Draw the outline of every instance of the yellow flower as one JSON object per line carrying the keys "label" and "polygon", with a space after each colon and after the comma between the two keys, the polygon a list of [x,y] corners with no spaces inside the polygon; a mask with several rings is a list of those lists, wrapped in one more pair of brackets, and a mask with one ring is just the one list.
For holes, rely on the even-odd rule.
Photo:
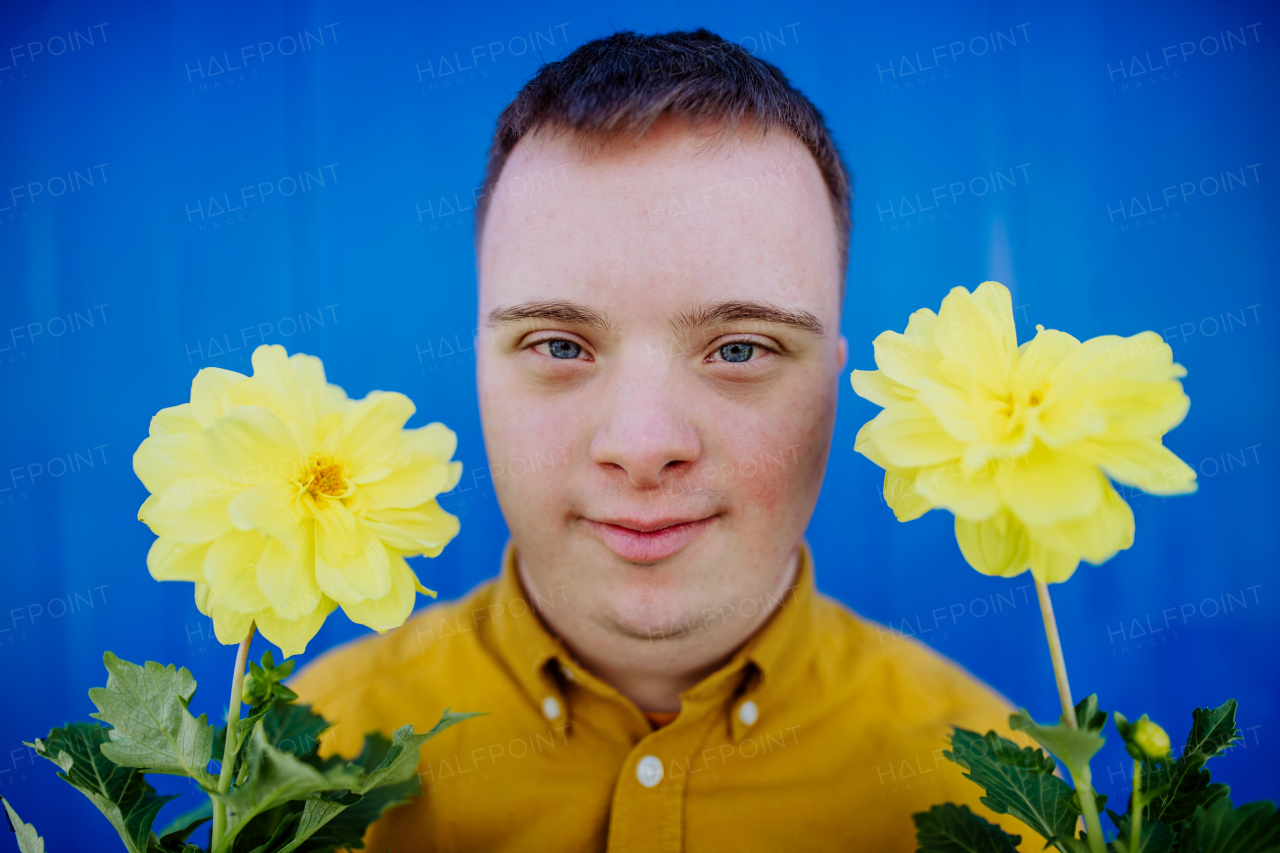
{"label": "yellow flower", "polygon": [[217,368],[204,368],[192,381],[191,402],[162,410],[151,420],[150,435],[134,454],[134,470],[151,494],[138,514],[157,536],[146,561],[154,579],[194,582],[197,605],[213,622],[218,639],[226,645],[241,642],[253,624],[288,656],[302,652],[337,605],[353,620],[382,632],[402,624],[414,607],[415,592],[435,595],[420,584],[405,556],[437,556],[460,529],[457,519],[440,508],[434,497],[455,487],[462,464],[449,461],[456,447],[456,435],[439,422],[416,429],[402,429],[416,406],[403,394],[374,391],[362,400],[350,400],[341,387],[327,383],[321,359],[263,344],[252,353],[253,377]]}
{"label": "yellow flower", "polygon": [[954,513],[956,538],[968,563],[982,573],[1011,577],[1030,568],[1037,579],[1050,583],[1068,580],[1081,559],[1099,565],[1133,544],[1133,513],[1108,479],[1161,496],[1195,491],[1195,472],[1161,444],[1161,437],[1182,421],[1190,404],[1178,379],[1186,374],[1161,336],[1149,331],[1131,337],[1103,336],[1085,341],[1039,326],[1035,339],[1017,346],[1010,292],[998,282],[984,282],[972,294],[957,286],[943,301],[938,315],[926,308],[912,313],[905,334],[886,331],[873,341],[878,371],[852,371],[853,390],[885,409],[858,432],[855,449],[886,470],[883,494],[900,521],[911,521],[936,506]]}

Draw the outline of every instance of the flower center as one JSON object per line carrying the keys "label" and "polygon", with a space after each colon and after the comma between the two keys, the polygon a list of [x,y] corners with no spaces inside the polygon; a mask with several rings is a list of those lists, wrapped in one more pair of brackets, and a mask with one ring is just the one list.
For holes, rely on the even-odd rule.
{"label": "flower center", "polygon": [[324,495],[335,497],[340,497],[347,492],[347,485],[342,475],[342,463],[329,457],[313,457],[305,487],[315,498]]}

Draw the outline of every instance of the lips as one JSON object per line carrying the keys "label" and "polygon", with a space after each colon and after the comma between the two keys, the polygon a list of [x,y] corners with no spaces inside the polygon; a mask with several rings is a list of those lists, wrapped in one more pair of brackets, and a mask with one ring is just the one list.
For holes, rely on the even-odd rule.
{"label": "lips", "polygon": [[626,561],[640,563],[654,563],[675,555],[703,534],[715,520],[716,515],[705,518],[685,521],[672,519],[647,522],[638,520],[622,519],[605,522],[582,518],[583,523],[615,554]]}

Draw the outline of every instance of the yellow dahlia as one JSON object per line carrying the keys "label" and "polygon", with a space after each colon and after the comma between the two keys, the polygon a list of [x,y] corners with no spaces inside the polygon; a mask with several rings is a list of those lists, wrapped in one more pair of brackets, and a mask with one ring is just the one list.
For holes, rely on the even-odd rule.
{"label": "yellow dahlia", "polygon": [[1042,582],[1062,582],[1071,576],[1081,559],[1098,565],[1134,542],[1133,513],[1109,480],[1162,496],[1195,491],[1195,472],[1162,444],[1161,437],[1184,419],[1190,403],[1178,379],[1186,373],[1162,338],[1150,330],[1130,337],[1102,336],[1081,342],[1067,333],[1039,327],[1036,337],[1018,347],[1009,291],[998,282],[984,282],[972,294],[958,286],[944,299],[938,314],[925,308],[912,313],[905,334],[886,330],[873,341],[877,371],[852,371],[852,386],[858,394],[885,409],[861,428],[854,448],[885,470],[884,497],[900,521],[911,521],[936,506],[954,513],[956,538],[968,563],[982,573],[1010,577],[1029,569]]}
{"label": "yellow dahlia", "polygon": [[434,595],[421,584],[404,557],[439,554],[460,529],[456,518],[440,509],[435,496],[456,486],[462,464],[450,461],[456,446],[456,435],[439,422],[416,429],[403,429],[416,406],[401,393],[374,391],[361,400],[350,400],[341,387],[327,383],[321,359],[263,344],[252,353],[253,377],[218,368],[203,368],[192,381],[191,402],[162,410],[151,420],[150,433],[134,454],[134,470],[150,493],[138,515],[157,536],[146,559],[153,578],[194,582],[197,605],[213,622],[218,639],[226,645],[241,642],[253,625],[287,655],[299,654],[338,604],[352,620],[382,632],[402,624],[414,607],[416,591]]}

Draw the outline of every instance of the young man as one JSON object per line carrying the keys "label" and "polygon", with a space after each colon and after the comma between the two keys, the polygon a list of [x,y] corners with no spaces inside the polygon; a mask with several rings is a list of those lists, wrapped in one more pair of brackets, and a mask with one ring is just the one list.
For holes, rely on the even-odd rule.
{"label": "young man", "polygon": [[[301,673],[294,688],[336,724],[333,748],[352,755],[367,730],[431,726],[445,707],[489,712],[424,745],[419,768],[425,797],[386,815],[365,840],[370,850],[581,851],[915,850],[912,813],[949,800],[996,819],[976,801],[981,791],[941,756],[951,726],[1004,729],[1009,708],[1001,698],[955,665],[905,638],[886,645],[877,627],[814,591],[812,558],[803,542],[827,461],[846,350],[839,328],[850,228],[849,181],[819,112],[773,67],[705,31],[644,37],[626,32],[585,45],[532,79],[500,117],[489,161],[477,238],[480,324],[476,375],[489,458],[527,461],[530,474],[494,478],[511,536],[499,577],[458,602],[433,605],[397,631],[340,648]],[[827,558],[845,571],[866,571],[854,544]]]}

